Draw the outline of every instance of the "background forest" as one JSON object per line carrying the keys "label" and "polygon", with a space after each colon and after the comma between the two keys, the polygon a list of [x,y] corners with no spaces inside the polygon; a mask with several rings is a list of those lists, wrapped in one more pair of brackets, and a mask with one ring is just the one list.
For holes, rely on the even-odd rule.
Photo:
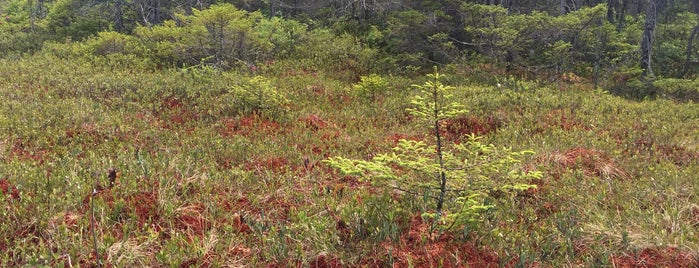
{"label": "background forest", "polygon": [[[3,1],[0,8],[4,18],[0,27],[3,34],[0,46],[7,56],[40,50],[46,42],[60,43],[90,40],[94,42],[129,42],[130,47],[111,47],[109,51],[90,51],[98,54],[127,52],[166,67],[204,63],[227,68],[242,64],[257,65],[272,60],[313,58],[299,45],[319,53],[313,44],[345,50],[351,46],[342,65],[352,65],[356,76],[371,72],[396,73],[433,65],[479,63],[494,63],[520,75],[542,74],[557,75],[570,73],[623,88],[634,94],[657,93],[658,88],[675,94],[679,85],[671,80],[653,87],[642,87],[634,79],[647,76],[668,79],[692,79],[696,75],[697,57],[693,43],[697,36],[699,4],[694,1],[657,0],[561,1],[232,1],[54,1],[39,0],[35,1]],[[230,3],[239,11],[201,11],[216,3]],[[337,56],[327,47],[324,52]]]}
{"label": "background forest", "polygon": [[349,1],[63,0],[0,0],[0,183],[0,266],[5,267],[241,267],[699,267],[699,58],[699,0],[623,0]]}

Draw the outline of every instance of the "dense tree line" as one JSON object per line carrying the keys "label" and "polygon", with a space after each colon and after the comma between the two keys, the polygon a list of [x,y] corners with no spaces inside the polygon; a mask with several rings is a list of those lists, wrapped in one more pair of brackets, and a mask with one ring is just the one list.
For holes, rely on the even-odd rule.
{"label": "dense tree line", "polygon": [[[631,76],[643,79],[658,77],[694,78],[697,70],[697,50],[694,44],[699,28],[699,2],[687,0],[480,0],[475,1],[347,0],[240,0],[234,1],[186,0],[4,0],[0,2],[0,13],[4,14],[0,26],[0,48],[7,56],[39,50],[46,41],[61,42],[86,40],[101,32],[113,32],[141,38],[146,46],[162,46],[144,48],[160,62],[179,66],[204,62],[230,66],[235,62],[253,65],[260,61],[281,57],[294,57],[303,50],[294,46],[309,42],[327,42],[335,44],[326,47],[358,45],[376,61],[361,72],[389,72],[445,64],[483,63],[494,64],[512,72],[558,76],[570,73],[596,80],[627,81]],[[356,55],[342,60],[355,61],[368,55]],[[219,6],[218,10],[203,13],[213,6]],[[220,9],[221,4],[226,4],[234,9]],[[166,40],[173,41],[169,48],[164,45]],[[269,35],[265,42],[260,33]]]}

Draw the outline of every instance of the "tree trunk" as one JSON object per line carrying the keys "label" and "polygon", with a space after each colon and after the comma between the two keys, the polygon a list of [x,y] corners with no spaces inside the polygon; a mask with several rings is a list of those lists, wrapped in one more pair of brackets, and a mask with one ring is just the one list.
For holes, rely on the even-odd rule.
{"label": "tree trunk", "polygon": [[29,1],[28,3],[30,10],[30,18],[31,28],[33,32],[35,29],[35,24],[37,20],[42,19],[44,18],[46,14],[45,10],[44,5],[45,0],[37,0],[35,4],[33,1]]}
{"label": "tree trunk", "polygon": [[36,11],[37,17],[42,19],[45,18],[46,14],[46,11],[44,7],[45,0],[37,0],[36,7]]}
{"label": "tree trunk", "polygon": [[641,46],[641,51],[640,66],[642,70],[642,77],[653,77],[652,64],[652,49],[654,34],[657,18],[657,5],[655,0],[648,0],[648,4],[646,8],[646,15],[644,25],[644,30],[642,35]]}
{"label": "tree trunk", "polygon": [[194,8],[195,4],[193,0],[185,0],[183,4],[184,5],[183,10],[184,8],[185,15],[191,15],[193,14],[192,9]]}
{"label": "tree trunk", "polygon": [[693,30],[690,35],[687,42],[686,57],[685,63],[678,77],[682,78],[683,77],[687,74],[692,63],[691,58],[692,53],[693,49],[693,42],[699,32],[699,22],[693,29]]}
{"label": "tree trunk", "polygon": [[[439,103],[439,95],[436,87],[433,90],[433,96],[434,106],[433,115],[435,119],[434,122],[434,132],[437,139],[437,150],[438,162],[440,170],[437,176],[440,183],[440,192],[438,197],[437,208],[437,212],[442,216],[443,205],[445,201],[446,191],[446,186],[447,180],[445,172],[445,167],[443,158],[441,138],[439,114],[440,110]],[[437,78],[434,79],[437,80]]]}
{"label": "tree trunk", "polygon": [[615,12],[618,12],[618,2],[615,0],[607,0],[607,12],[606,17],[607,15],[607,19],[610,23],[614,23],[615,19]]}
{"label": "tree trunk", "polygon": [[151,20],[151,23],[155,24],[160,22],[160,0],[153,0],[153,16]]}
{"label": "tree trunk", "polygon": [[35,25],[37,14],[36,15],[36,10],[34,6],[34,3],[30,0],[28,4],[28,5],[30,9],[30,29],[33,31],[35,31]]}
{"label": "tree trunk", "polygon": [[628,0],[620,0],[621,2],[621,7],[618,9],[617,14],[617,32],[621,32],[624,26],[625,18],[626,14],[626,10],[628,6]]}
{"label": "tree trunk", "polygon": [[123,0],[115,0],[114,13],[114,29],[118,32],[124,32],[123,15],[122,9],[123,5]]}

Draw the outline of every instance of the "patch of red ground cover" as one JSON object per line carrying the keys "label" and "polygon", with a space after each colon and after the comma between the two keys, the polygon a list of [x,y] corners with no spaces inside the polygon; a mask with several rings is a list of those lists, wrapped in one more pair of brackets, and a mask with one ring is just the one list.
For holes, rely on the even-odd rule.
{"label": "patch of red ground cover", "polygon": [[689,217],[689,219],[693,227],[698,228],[699,226],[699,205],[693,205],[690,210]]}
{"label": "patch of red ground cover", "polygon": [[[420,216],[415,216],[410,221],[409,231],[405,233],[401,236],[399,241],[382,243],[383,253],[391,252],[394,262],[392,267],[408,267],[410,264],[413,267],[499,267],[501,261],[496,253],[476,246],[468,242],[456,240],[451,234],[442,234],[440,237],[432,239],[424,239],[422,238],[429,235],[429,223],[425,222]],[[389,264],[377,262],[377,258],[369,258],[364,265],[371,266],[384,266]]]}
{"label": "patch of red ground cover", "polygon": [[536,185],[536,188],[531,188],[521,192],[518,192],[515,199],[522,208],[523,211],[528,206],[535,208],[535,212],[537,216],[537,221],[544,219],[553,214],[559,211],[559,206],[557,202],[561,201],[560,199],[554,200],[550,200],[541,197],[545,196],[550,190],[550,186],[547,179],[534,179],[528,183],[531,184]]}
{"label": "patch of red ground cover", "polygon": [[58,228],[59,225],[62,225],[68,228],[69,230],[76,231],[78,227],[79,221],[84,215],[79,212],[68,211],[63,214],[54,216],[49,220],[48,224],[49,228],[54,229]]}
{"label": "patch of red ground cover", "polygon": [[219,223],[230,225],[237,231],[241,233],[251,233],[252,231],[251,227],[247,223],[241,212],[245,212],[260,213],[259,208],[255,208],[251,203],[247,197],[243,197],[239,198],[234,201],[230,197],[228,193],[224,192],[219,192],[216,196],[216,200],[217,206],[221,208],[225,211],[232,212],[232,219],[225,217],[220,217],[219,219],[215,219]]}
{"label": "patch of red ground cover", "polygon": [[280,260],[282,261],[270,262],[263,267],[267,268],[284,268],[297,267],[299,268],[304,267],[302,262],[300,260],[292,259],[291,259]]}
{"label": "patch of red ground cover", "polygon": [[224,118],[219,121],[219,125],[217,128],[219,134],[225,137],[230,137],[238,135],[247,136],[252,134],[259,133],[267,135],[275,132],[280,129],[280,125],[276,122],[268,120],[254,114],[252,115],[245,116],[238,118]]}
{"label": "patch of red ground cover", "polygon": [[[320,182],[315,191],[315,194],[322,196],[336,196],[341,197],[347,194],[353,193],[356,189],[363,188],[367,189],[371,192],[375,192],[369,187],[373,187],[370,181],[360,181],[357,177],[353,176],[342,176],[338,178],[331,178],[328,180]],[[360,195],[353,198],[356,200],[360,200],[361,199]]]}
{"label": "patch of red ground cover", "polygon": [[306,87],[306,90],[311,91],[315,97],[320,97],[329,95],[325,86],[318,84],[311,84]]}
{"label": "patch of red ground cover", "polygon": [[252,228],[251,228],[243,217],[243,216],[237,213],[236,212],[233,216],[233,221],[231,224],[235,230],[241,233],[249,234],[252,233]]}
{"label": "patch of red ground cover", "polygon": [[346,186],[351,189],[355,189],[359,188],[372,186],[371,182],[369,181],[363,181],[359,180],[359,178],[355,176],[343,176],[339,179],[341,184]]}
{"label": "patch of red ground cover", "polygon": [[6,200],[10,201],[11,200],[20,200],[20,194],[18,188],[7,180],[6,178],[2,178],[4,179],[0,179],[0,191],[6,196]]}
{"label": "patch of red ground cover", "polygon": [[278,196],[273,195],[269,195],[259,202],[265,214],[265,217],[271,220],[280,221],[288,221],[291,209],[296,204],[293,204],[286,199]]}
{"label": "patch of red ground cover", "polygon": [[[556,164],[559,168],[566,169],[581,169],[586,176],[598,176],[621,179],[628,179],[628,174],[624,171],[618,168],[614,160],[608,155],[604,151],[584,148],[582,147],[577,147],[562,151],[556,151],[549,154],[550,161]],[[560,178],[561,170],[557,170],[555,168],[549,172],[557,179]]]}
{"label": "patch of red ground cover", "polygon": [[635,253],[626,253],[616,256],[612,256],[612,262],[614,267],[625,268],[657,267],[672,268],[699,267],[699,257],[695,254],[672,247],[667,247],[665,248],[647,248]]}
{"label": "patch of red ground cover", "polygon": [[306,116],[299,118],[298,121],[304,123],[305,127],[311,129],[315,131],[328,127],[329,123],[316,114],[310,114]]}
{"label": "patch of red ground cover", "polygon": [[538,130],[541,131],[548,129],[560,128],[560,129],[565,131],[578,130],[580,129],[585,130],[589,130],[590,128],[586,126],[576,118],[574,113],[563,109],[554,109],[545,114],[541,120],[540,118],[539,124],[540,126]]}
{"label": "patch of red ground cover", "polygon": [[244,197],[237,198],[231,206],[231,210],[236,211],[249,211],[254,213],[258,213],[261,211],[259,207],[253,205],[249,198],[242,196]]}
{"label": "patch of red ground cover", "polygon": [[141,192],[130,196],[126,198],[127,207],[132,208],[141,226],[149,221],[154,222],[160,221],[161,213],[158,208],[158,197],[157,193],[151,192]]}
{"label": "patch of red ground cover", "polygon": [[497,131],[502,125],[501,120],[493,116],[483,117],[469,116],[471,117],[462,117],[446,119],[444,122],[444,126],[441,133],[445,139],[454,142],[463,141],[467,135],[474,134],[478,136],[482,136]]}
{"label": "patch of red ground cover", "polygon": [[35,162],[40,165],[44,164],[48,150],[44,150],[36,148],[31,142],[24,141],[20,139],[14,141],[10,150],[10,156],[16,158],[20,160],[31,161]]}
{"label": "patch of red ground cover", "polygon": [[386,141],[390,142],[392,146],[396,146],[400,140],[419,141],[423,140],[425,136],[421,135],[414,135],[410,136],[405,134],[397,133],[396,133],[389,135],[386,139]]}
{"label": "patch of red ground cover", "polygon": [[247,258],[253,255],[253,249],[250,248],[244,245],[238,244],[233,245],[229,246],[228,251],[228,256],[235,256],[243,258]]}
{"label": "patch of red ground cover", "polygon": [[111,189],[104,189],[99,185],[97,185],[94,190],[94,192],[90,192],[83,198],[82,203],[82,207],[79,212],[82,214],[87,213],[90,211],[92,199],[100,198],[108,205],[110,210],[114,208],[114,202],[115,200],[112,194]]}
{"label": "patch of red ground cover", "polygon": [[661,143],[656,142],[656,140],[651,137],[645,136],[634,140],[631,146],[625,150],[628,153],[634,154],[645,153],[658,160],[664,160],[669,161],[679,166],[685,166],[699,162],[699,151],[694,151],[680,145],[675,144]]}
{"label": "patch of red ground cover", "polygon": [[[157,192],[149,191],[142,191],[124,198],[124,204],[123,208],[130,211],[135,215],[135,219],[138,220],[139,226],[142,226],[147,223],[152,222],[159,222],[161,218],[161,213],[158,207],[158,197]],[[79,212],[81,214],[89,213],[91,205],[91,198],[100,198],[108,207],[109,211],[114,211],[115,207],[115,198],[112,189],[103,189],[98,186],[95,193],[91,193],[86,196],[85,197],[82,202],[83,205]]]}
{"label": "patch of red ground cover", "polygon": [[211,228],[211,223],[204,217],[205,209],[204,205],[200,203],[190,205],[176,209],[175,224],[175,228],[179,230],[187,231],[195,234],[202,235]]}
{"label": "patch of red ground cover", "polygon": [[677,145],[665,144],[660,145],[656,146],[657,151],[659,155],[659,158],[668,160],[679,166],[686,166],[695,163],[699,162],[699,151],[692,151],[682,146]]}
{"label": "patch of red ground cover", "polygon": [[259,214],[263,210],[258,206],[254,206],[251,202],[247,197],[242,197],[232,200],[227,193],[223,192],[217,193],[217,202],[218,206],[222,208],[226,211],[232,212],[232,219],[226,218],[219,220],[219,223],[230,224],[237,232],[249,234],[253,231],[250,226],[247,222],[242,214],[243,213]]}
{"label": "patch of red ground cover", "polygon": [[161,109],[174,110],[182,109],[184,106],[183,102],[178,98],[170,96],[171,97],[168,97],[164,98],[161,104]]}
{"label": "patch of red ground cover", "polygon": [[181,268],[187,268],[191,267],[202,268],[214,267],[212,263],[214,259],[216,259],[220,257],[215,252],[209,251],[210,252],[206,252],[203,256],[199,257],[191,258],[183,262],[178,266]]}
{"label": "patch of red ground cover", "polygon": [[308,267],[311,268],[340,268],[344,267],[339,259],[335,257],[326,255],[318,255],[316,258],[308,263]]}
{"label": "patch of red ground cover", "polygon": [[196,121],[201,117],[196,113],[190,109],[178,98],[171,96],[163,99],[160,108],[155,114],[161,119],[162,127],[165,129],[174,129],[178,127],[182,126],[192,121]]}
{"label": "patch of red ground cover", "polygon": [[83,123],[78,126],[72,126],[65,130],[65,137],[68,139],[72,139],[78,137],[92,141],[100,141],[105,139],[107,135],[101,134],[96,125],[91,123]]}

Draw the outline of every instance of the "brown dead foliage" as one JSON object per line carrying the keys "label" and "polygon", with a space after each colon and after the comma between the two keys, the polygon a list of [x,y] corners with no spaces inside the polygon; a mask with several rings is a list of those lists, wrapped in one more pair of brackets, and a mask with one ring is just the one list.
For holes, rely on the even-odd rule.
{"label": "brown dead foliage", "polygon": [[446,119],[444,122],[444,126],[441,133],[446,140],[454,142],[461,142],[467,135],[474,134],[478,136],[482,136],[497,131],[503,124],[502,120],[493,116],[481,117],[471,116],[469,117],[463,117]]}
{"label": "brown dead foliage", "polygon": [[170,96],[163,99],[159,110],[156,112],[156,116],[161,119],[161,124],[162,128],[167,129],[174,129],[182,126],[193,121],[199,120],[200,116],[199,114],[190,109],[178,98]]}
{"label": "brown dead foliage", "polygon": [[656,150],[660,159],[667,160],[672,162],[676,165],[681,166],[687,166],[693,163],[699,162],[699,151],[692,151],[683,146],[672,144],[661,144],[656,146]]}
{"label": "brown dead foliage", "polygon": [[699,205],[693,205],[689,210],[689,218],[691,223],[693,227],[698,228],[699,228]]}
{"label": "brown dead foliage", "polygon": [[647,248],[637,252],[623,253],[623,254],[612,256],[612,262],[614,267],[625,268],[656,267],[672,268],[699,267],[699,260],[696,254],[681,250],[675,247],[667,247],[663,248]]}
{"label": "brown dead foliage", "polygon": [[[429,223],[425,221],[419,216],[414,216],[410,221],[409,230],[400,237],[399,241],[382,243],[383,253],[391,252],[393,256],[393,267],[426,267],[499,267],[500,259],[496,253],[487,249],[479,248],[475,245],[465,241],[456,240],[453,235],[447,234],[443,234],[436,238],[430,238],[429,228]],[[362,265],[371,267],[388,265],[388,263],[377,261],[379,259],[386,259],[384,255],[383,258],[379,257],[367,259]]]}
{"label": "brown dead foliage", "polygon": [[4,178],[0,180],[0,191],[6,196],[6,200],[8,201],[15,200],[20,200],[20,194],[18,188],[14,185],[7,180],[9,179]]}
{"label": "brown dead foliage", "polygon": [[519,201],[519,205],[523,211],[528,207],[534,208],[537,216],[537,221],[544,219],[553,214],[557,213],[560,209],[560,200],[551,200],[544,197],[551,190],[549,183],[546,179],[534,179],[528,183],[538,186],[536,188],[532,188],[522,192],[518,193],[515,200]]}
{"label": "brown dead foliage", "polygon": [[210,251],[200,257],[191,258],[183,262],[178,266],[181,268],[187,268],[191,267],[202,268],[214,267],[212,262],[214,261],[212,260],[219,258],[219,256],[213,252]]}
{"label": "brown dead foliage", "polygon": [[608,155],[604,151],[584,148],[582,147],[577,147],[562,151],[555,151],[548,154],[549,162],[554,163],[554,168],[549,171],[554,178],[559,179],[564,169],[579,169],[587,176],[598,176],[606,178],[624,179],[628,179],[629,175],[618,167],[615,161]]}
{"label": "brown dead foliage", "polygon": [[[149,191],[143,191],[127,196],[123,200],[124,208],[132,213],[140,226],[150,222],[159,222],[161,218],[161,212],[158,207],[158,197],[157,192]],[[107,206],[110,211],[114,211],[116,202],[118,197],[115,197],[115,193],[110,188],[103,189],[98,185],[96,188],[94,193],[90,193],[83,198],[82,206],[78,213],[83,214],[87,213],[90,211],[92,199],[101,199]],[[126,213],[120,217],[127,218]]]}
{"label": "brown dead foliage", "polygon": [[550,111],[541,118],[538,123],[539,126],[537,130],[540,132],[550,129],[554,129],[558,128],[565,131],[578,130],[589,130],[590,128],[584,125],[580,120],[576,118],[574,112],[562,109],[555,109]]}
{"label": "brown dead foliage", "polygon": [[270,220],[277,221],[288,221],[289,219],[291,208],[297,205],[292,203],[283,196],[276,194],[270,194],[262,198],[260,205],[265,213],[265,217]]}
{"label": "brown dead foliage", "polygon": [[311,114],[304,117],[299,118],[298,121],[303,123],[304,124],[306,128],[312,129],[313,131],[317,131],[324,128],[328,127],[329,123],[316,114]]}
{"label": "brown dead foliage", "polygon": [[161,214],[157,204],[158,200],[158,194],[153,192],[141,192],[128,197],[126,198],[127,207],[133,208],[141,227],[142,226],[150,221],[154,222],[158,222],[160,220]]}
{"label": "brown dead foliage", "polygon": [[79,212],[69,211],[55,215],[49,220],[48,224],[49,230],[57,230],[58,226],[62,225],[72,231],[76,231],[79,226],[79,222],[84,215]]}
{"label": "brown dead foliage", "polygon": [[90,141],[98,141],[103,140],[107,138],[107,136],[99,131],[98,126],[92,123],[86,123],[88,122],[70,127],[65,130],[65,137],[68,139],[81,138],[79,139]]}
{"label": "brown dead foliage", "polygon": [[175,224],[175,228],[181,230],[193,233],[193,234],[202,235],[211,228],[211,224],[204,215],[205,213],[205,209],[204,205],[200,203],[196,203],[188,206],[181,207],[176,210]]}
{"label": "brown dead foliage", "polygon": [[253,205],[247,197],[241,197],[234,200],[230,195],[224,192],[219,192],[216,196],[217,206],[226,211],[232,212],[232,218],[222,217],[224,218],[214,219],[221,224],[231,225],[237,232],[249,234],[252,230],[241,213],[246,212],[254,214],[260,213],[261,210],[257,207]]}
{"label": "brown dead foliage", "polygon": [[18,139],[13,142],[10,151],[10,157],[14,157],[20,160],[29,161],[33,161],[39,165],[43,165],[49,151],[41,149],[36,146],[30,142]]}
{"label": "brown dead foliage", "polygon": [[320,255],[319,255],[313,260],[309,262],[309,267],[312,268],[340,268],[344,267],[341,261],[336,257],[335,257],[322,254]]}
{"label": "brown dead foliage", "polygon": [[409,135],[398,133],[394,133],[389,135],[386,139],[386,141],[390,142],[392,146],[396,146],[400,140],[419,141],[423,140],[425,136],[419,135]]}
{"label": "brown dead foliage", "polygon": [[633,142],[633,146],[626,150],[628,152],[632,154],[640,154],[642,153],[655,158],[659,161],[663,160],[671,162],[679,166],[686,166],[699,161],[699,151],[694,151],[690,150],[685,147],[675,144],[659,143],[654,139],[650,137],[642,137],[637,139]]}
{"label": "brown dead foliage", "polygon": [[235,213],[233,216],[233,220],[232,225],[237,232],[248,234],[252,233],[252,230],[245,220],[241,214]]}

